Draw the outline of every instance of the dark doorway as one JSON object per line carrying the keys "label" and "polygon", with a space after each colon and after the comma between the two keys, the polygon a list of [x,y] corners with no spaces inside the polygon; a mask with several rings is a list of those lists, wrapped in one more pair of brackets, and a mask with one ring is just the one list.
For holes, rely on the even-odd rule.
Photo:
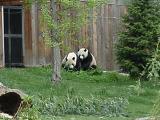
{"label": "dark doorway", "polygon": [[22,7],[20,6],[5,6],[4,9],[4,40],[5,58],[5,66],[8,67],[19,67],[23,66],[23,40],[22,23]]}

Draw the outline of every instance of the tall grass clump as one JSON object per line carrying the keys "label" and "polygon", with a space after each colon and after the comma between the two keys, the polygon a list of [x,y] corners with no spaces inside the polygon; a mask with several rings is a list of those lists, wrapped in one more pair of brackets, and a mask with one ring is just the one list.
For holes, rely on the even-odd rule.
{"label": "tall grass clump", "polygon": [[126,107],[128,103],[127,99],[119,98],[108,99],[104,100],[92,97],[90,98],[86,98],[78,96],[72,96],[66,95],[63,100],[57,97],[48,98],[44,98],[40,100],[40,105],[39,111],[43,114],[51,114],[54,116],[59,116],[68,114],[69,115],[83,115],[81,114],[92,115],[109,116],[121,116],[126,115],[125,110]]}
{"label": "tall grass clump", "polygon": [[148,80],[153,81],[154,85],[158,85],[160,82],[160,39],[157,44],[156,50],[155,51],[152,56],[152,57],[147,64],[147,65],[144,71],[143,75],[145,75],[146,76]]}
{"label": "tall grass clump", "polygon": [[67,90],[67,94],[64,96],[57,96],[51,95],[50,97],[46,98],[42,96],[41,95],[37,102],[38,104],[39,110],[42,114],[46,115],[47,114],[55,116],[70,115],[90,115],[109,116],[121,116],[126,115],[126,111],[125,110],[128,104],[128,100],[121,97],[110,98],[104,99],[97,97],[95,97],[92,95],[88,97],[84,97],[77,95],[74,88],[71,88]]}
{"label": "tall grass clump", "polygon": [[[153,81],[154,86],[160,85],[159,82],[160,84],[160,39],[157,45],[157,49],[156,47],[155,53],[154,53],[152,58],[149,62],[146,70],[148,74],[147,76],[150,81]],[[159,91],[159,95],[157,99],[158,100],[156,100],[151,113],[153,117],[154,116],[158,119],[156,120],[160,119],[160,115],[159,117],[160,113],[160,93]]]}

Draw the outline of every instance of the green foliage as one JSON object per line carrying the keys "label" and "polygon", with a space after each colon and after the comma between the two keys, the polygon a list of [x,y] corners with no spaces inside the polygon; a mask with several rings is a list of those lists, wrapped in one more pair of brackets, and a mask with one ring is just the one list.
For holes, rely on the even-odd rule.
{"label": "green foliage", "polygon": [[18,117],[17,115],[18,120],[44,120],[40,118],[42,117],[39,115],[41,115],[37,108],[34,106],[32,107],[34,108],[28,108],[22,109],[24,110],[20,112],[22,113],[18,114]]}
{"label": "green foliage", "polygon": [[[160,41],[159,39],[157,46],[157,47],[152,57],[149,61],[149,63],[148,63],[144,72],[144,73],[147,77],[149,80],[153,82],[154,86],[160,85]],[[157,120],[159,119],[160,109],[160,94],[156,100],[151,112],[151,115],[156,117],[157,119]]]}
{"label": "green foliage", "polygon": [[156,50],[155,50],[154,54],[153,54],[151,59],[149,61],[145,69],[143,74],[146,75],[149,80],[153,81],[154,84],[157,85],[155,84],[160,84],[160,39],[157,44]]}
{"label": "green foliage", "polygon": [[126,72],[130,73],[131,77],[136,77],[136,78],[140,77],[142,72],[148,61],[151,57],[153,52],[156,47],[156,44],[158,40],[158,35],[159,33],[158,28],[160,21],[160,12],[159,8],[160,6],[160,2],[155,0],[134,0],[132,4],[129,6],[128,10],[128,14],[124,16],[123,21],[123,22],[125,29],[124,31],[120,33],[119,38],[119,40],[116,46],[117,59],[120,66],[124,72]]}
{"label": "green foliage", "polygon": [[83,41],[84,43],[85,41],[81,35],[81,37],[77,37],[82,26],[86,24],[88,20],[89,13],[88,11],[94,7],[98,7],[107,2],[107,0],[97,0],[99,1],[91,0],[87,0],[87,2],[82,2],[79,0],[51,0],[54,2],[48,4],[47,1],[40,1],[41,7],[42,22],[47,24],[47,30],[43,31],[44,33],[43,35],[47,44],[51,46],[59,45],[62,47],[66,47],[64,43],[67,40],[73,41],[78,43]]}
{"label": "green foliage", "polygon": [[141,80],[140,78],[137,82],[136,80],[136,85],[133,85],[132,87],[136,94],[139,96],[139,95],[144,93],[144,90],[141,85]]}

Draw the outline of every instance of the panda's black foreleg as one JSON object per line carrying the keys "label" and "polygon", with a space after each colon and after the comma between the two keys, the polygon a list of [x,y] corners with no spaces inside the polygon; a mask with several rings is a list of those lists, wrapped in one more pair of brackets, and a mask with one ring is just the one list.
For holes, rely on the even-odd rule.
{"label": "panda's black foreleg", "polygon": [[98,67],[96,65],[92,65],[91,68],[92,69],[96,69]]}
{"label": "panda's black foreleg", "polygon": [[82,66],[82,70],[84,70],[84,71],[89,69],[89,64],[83,64]]}

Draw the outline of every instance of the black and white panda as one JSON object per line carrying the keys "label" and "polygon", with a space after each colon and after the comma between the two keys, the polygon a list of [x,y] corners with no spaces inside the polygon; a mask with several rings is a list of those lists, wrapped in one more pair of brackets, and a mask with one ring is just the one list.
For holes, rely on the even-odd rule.
{"label": "black and white panda", "polygon": [[81,68],[84,70],[91,69],[95,69],[97,66],[95,58],[89,51],[89,50],[85,48],[82,48],[78,50],[77,54],[80,60],[81,64]]}
{"label": "black and white panda", "polygon": [[67,54],[62,61],[62,67],[67,70],[74,70],[79,71],[81,66],[80,60],[77,55],[76,53],[72,52],[71,52]]}

